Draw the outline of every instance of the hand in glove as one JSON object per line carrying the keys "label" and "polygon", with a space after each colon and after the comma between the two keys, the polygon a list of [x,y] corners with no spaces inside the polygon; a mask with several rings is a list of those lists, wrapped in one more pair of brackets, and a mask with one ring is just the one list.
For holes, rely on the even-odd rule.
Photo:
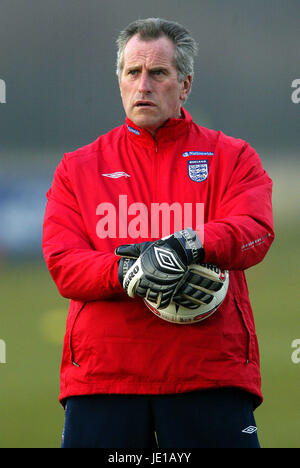
{"label": "hand in glove", "polygon": [[[184,279],[173,298],[173,302],[177,304],[185,307],[190,309],[194,309],[198,308],[202,304],[209,304],[213,299],[213,293],[220,290],[224,284],[220,281],[216,281],[204,275],[197,271],[190,270],[186,272]],[[205,290],[201,289],[204,288]]]}
{"label": "hand in glove", "polygon": [[[147,242],[138,244],[122,245],[117,248],[115,254],[128,259],[138,259],[124,272],[118,275],[125,290],[130,297],[140,296],[156,303],[158,308],[164,308],[169,305],[175,293],[182,282],[190,264],[197,263],[201,263],[204,257],[204,252],[202,244],[196,234],[190,227],[154,242]],[[119,270],[122,266],[120,263]]]}

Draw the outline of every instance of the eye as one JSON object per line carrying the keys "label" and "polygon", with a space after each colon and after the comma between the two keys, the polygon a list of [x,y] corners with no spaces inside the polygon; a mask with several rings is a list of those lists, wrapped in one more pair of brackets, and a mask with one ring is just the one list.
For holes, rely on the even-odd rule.
{"label": "eye", "polygon": [[137,74],[138,70],[134,69],[133,70],[129,70],[128,72],[128,76],[129,75],[133,76]]}
{"label": "eye", "polygon": [[158,76],[162,75],[163,74],[163,70],[161,69],[156,69],[158,70],[153,70],[152,73],[153,75]]}

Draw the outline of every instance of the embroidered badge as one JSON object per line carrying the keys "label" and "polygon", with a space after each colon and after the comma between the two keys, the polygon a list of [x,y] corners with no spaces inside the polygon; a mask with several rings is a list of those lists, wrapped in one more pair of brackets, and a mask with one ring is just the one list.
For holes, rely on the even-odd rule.
{"label": "embroidered badge", "polygon": [[130,132],[135,134],[139,136],[140,136],[140,131],[136,129],[135,129],[127,124],[127,127]]}
{"label": "embroidered badge", "polygon": [[183,157],[196,156],[213,156],[214,154],[214,152],[204,151],[186,151],[188,152],[183,152],[182,155]]}
{"label": "embroidered badge", "polygon": [[208,167],[208,160],[189,160],[187,161],[188,165],[188,174],[191,180],[195,181],[196,182],[201,182],[207,179],[208,175],[209,168]]}

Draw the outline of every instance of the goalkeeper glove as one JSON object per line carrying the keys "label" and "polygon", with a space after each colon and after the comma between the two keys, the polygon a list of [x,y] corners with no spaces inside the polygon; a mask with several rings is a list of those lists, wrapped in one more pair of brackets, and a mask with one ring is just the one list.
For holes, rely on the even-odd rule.
{"label": "goalkeeper glove", "polygon": [[201,263],[204,257],[204,250],[201,242],[194,231],[190,227],[154,242],[146,242],[138,244],[122,245],[117,248],[115,254],[128,259],[138,258],[124,274],[119,275],[122,281],[123,288],[130,297],[137,295],[157,304],[157,307],[164,308],[169,305],[176,291],[182,282],[189,265],[195,263]]}
{"label": "goalkeeper glove", "polygon": [[194,309],[198,308],[202,304],[208,304],[212,301],[214,297],[213,293],[220,290],[224,284],[220,281],[216,281],[211,279],[197,271],[188,270],[185,275],[184,280],[181,285],[177,290],[175,295],[173,298],[173,302],[177,304],[185,307],[190,309]]}

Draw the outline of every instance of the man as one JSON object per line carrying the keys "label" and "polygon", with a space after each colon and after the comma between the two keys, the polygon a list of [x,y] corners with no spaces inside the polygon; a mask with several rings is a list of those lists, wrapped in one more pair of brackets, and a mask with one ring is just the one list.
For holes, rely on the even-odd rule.
{"label": "man", "polygon": [[[62,361],[60,401],[65,408],[64,447],[173,448],[186,447],[259,447],[253,411],[262,401],[258,346],[244,271],[264,258],[274,238],[271,201],[272,182],[263,168],[256,152],[245,142],[195,124],[183,105],[191,90],[196,44],[184,27],[173,22],[152,18],[133,22],[119,35],[117,69],[122,100],[126,115],[125,123],[88,145],[64,156],[56,171],[48,199],[44,222],[43,249],[48,268],[62,296],[70,299]],[[186,301],[191,308],[198,300],[186,290],[185,274],[168,276],[154,258],[157,246],[172,256],[185,272],[191,263],[209,263],[230,271],[229,290],[223,303],[210,318],[197,324],[180,325],[163,321],[147,309],[143,298],[148,297],[164,308],[173,300]],[[163,202],[168,207],[204,204],[204,236],[195,216],[189,216],[190,225],[181,225],[170,212],[169,225],[154,216]],[[126,278],[130,280],[134,297],[129,297]],[[195,292],[202,279],[200,275],[195,280]],[[138,276],[133,271],[137,261],[140,267]],[[190,170],[196,163],[203,171]]]}

